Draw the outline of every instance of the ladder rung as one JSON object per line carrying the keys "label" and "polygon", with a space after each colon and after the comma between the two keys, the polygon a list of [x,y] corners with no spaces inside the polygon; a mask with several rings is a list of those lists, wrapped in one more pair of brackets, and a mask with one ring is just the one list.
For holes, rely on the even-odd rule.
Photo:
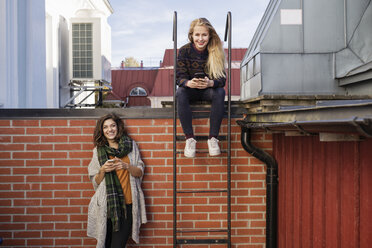
{"label": "ladder rung", "polygon": [[177,191],[177,193],[223,193],[228,191],[226,190],[179,190],[181,191]]}
{"label": "ladder rung", "polygon": [[206,229],[208,230],[204,229],[192,229],[188,230],[178,230],[175,232],[180,233],[194,233],[209,232],[209,233],[214,232],[228,232],[228,230],[226,229]]}
{"label": "ladder rung", "polygon": [[206,229],[208,230],[204,229],[191,229],[187,230],[178,230],[175,232],[180,233],[194,233],[209,232],[209,233],[214,232],[228,232],[228,230],[226,229]]}
{"label": "ladder rung", "polygon": [[177,239],[177,244],[215,244],[228,243],[228,240],[226,239]]}
{"label": "ladder rung", "polygon": [[[204,136],[195,136],[195,138],[197,141],[204,140],[208,140],[208,136],[206,135]],[[185,141],[185,136],[181,135],[177,135],[176,138],[177,141]],[[222,141],[220,140],[227,140],[227,136],[220,136],[219,135],[218,140]]]}
{"label": "ladder rung", "polygon": [[[197,150],[196,153],[205,154],[210,152],[207,150]],[[182,150],[177,150],[176,153],[178,154],[182,154],[185,152]],[[220,150],[222,154],[223,153],[227,153],[227,150]],[[214,156],[217,157],[219,156]]]}
{"label": "ladder rung", "polygon": [[201,106],[203,107],[197,106],[190,106],[190,107],[193,113],[194,112],[205,112],[203,111],[208,112],[206,111],[210,112],[211,108],[211,105],[206,105],[208,106]]}

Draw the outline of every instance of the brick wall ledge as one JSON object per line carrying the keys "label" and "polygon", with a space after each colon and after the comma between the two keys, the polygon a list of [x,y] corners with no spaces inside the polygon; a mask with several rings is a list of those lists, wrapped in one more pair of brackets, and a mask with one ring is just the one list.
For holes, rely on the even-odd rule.
{"label": "brick wall ledge", "polygon": [[[173,118],[173,108],[152,108],[144,107],[142,108],[107,108],[85,109],[0,109],[0,119],[65,119],[66,117],[70,119],[88,119],[97,118],[102,116],[108,113],[114,112],[122,118],[127,119],[147,119],[149,118],[154,119]],[[247,111],[243,108],[236,107],[232,108],[231,117],[234,118],[240,118]],[[200,112],[195,114],[195,118],[205,118],[209,116],[209,112]]]}

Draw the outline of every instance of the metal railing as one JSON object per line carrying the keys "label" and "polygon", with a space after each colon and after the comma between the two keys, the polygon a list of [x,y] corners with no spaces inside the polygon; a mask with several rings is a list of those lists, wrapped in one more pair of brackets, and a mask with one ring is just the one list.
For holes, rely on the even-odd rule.
{"label": "metal railing", "polygon": [[[102,106],[103,102],[103,92],[111,91],[112,89],[111,84],[105,80],[101,79],[102,80],[71,80],[68,86],[70,90],[72,96],[63,104],[64,108],[89,107],[93,107]],[[90,104],[88,103],[84,103],[87,99],[91,97],[96,91],[98,95],[97,103]],[[78,97],[84,93],[84,92],[89,93],[82,99],[78,100]]]}
{"label": "metal railing", "polygon": [[177,126],[177,121],[176,92],[177,88],[176,85],[177,78],[176,80],[177,60],[177,13],[175,10],[173,18],[173,38],[174,50],[173,48],[174,54],[174,73],[173,82],[174,80],[173,89],[173,247],[175,248],[177,245],[177,200],[176,202],[177,194],[177,180],[176,182],[177,174],[177,162],[176,158],[177,158],[176,144]]}

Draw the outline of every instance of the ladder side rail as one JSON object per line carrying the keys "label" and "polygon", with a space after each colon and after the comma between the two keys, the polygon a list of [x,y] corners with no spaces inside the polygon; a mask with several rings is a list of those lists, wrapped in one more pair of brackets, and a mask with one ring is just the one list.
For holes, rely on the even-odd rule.
{"label": "ladder side rail", "polygon": [[176,80],[177,58],[177,13],[178,12],[174,11],[173,20],[173,45],[174,43],[173,53],[174,63],[173,68],[174,72],[173,83],[173,247],[176,248],[177,246],[177,166],[176,159],[177,155],[176,148],[177,121],[176,110],[177,112],[176,105]]}
{"label": "ladder side rail", "polygon": [[228,134],[227,165],[228,174],[227,177],[227,191],[228,189],[227,200],[228,204],[227,209],[227,215],[228,238],[228,248],[231,248],[231,38],[232,34],[231,36],[232,29],[231,31],[232,23],[231,13],[230,10],[227,14],[226,22],[225,37],[225,41],[228,40],[228,132],[227,130]]}

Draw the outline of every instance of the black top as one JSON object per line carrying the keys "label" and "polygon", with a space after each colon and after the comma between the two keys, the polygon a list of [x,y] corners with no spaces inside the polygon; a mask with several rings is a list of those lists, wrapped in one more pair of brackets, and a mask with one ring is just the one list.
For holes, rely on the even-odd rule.
{"label": "black top", "polygon": [[[192,43],[188,43],[180,48],[179,51],[177,61],[177,66],[176,75],[177,79],[176,81],[178,86],[183,87],[188,87],[184,84],[193,78],[194,78],[195,73],[203,73],[209,77],[207,78],[211,78],[206,72],[206,65],[208,57],[208,50],[206,49],[201,52],[196,49]],[[223,78],[214,79],[214,84],[213,88],[224,87],[226,81],[226,77],[221,77]]]}

